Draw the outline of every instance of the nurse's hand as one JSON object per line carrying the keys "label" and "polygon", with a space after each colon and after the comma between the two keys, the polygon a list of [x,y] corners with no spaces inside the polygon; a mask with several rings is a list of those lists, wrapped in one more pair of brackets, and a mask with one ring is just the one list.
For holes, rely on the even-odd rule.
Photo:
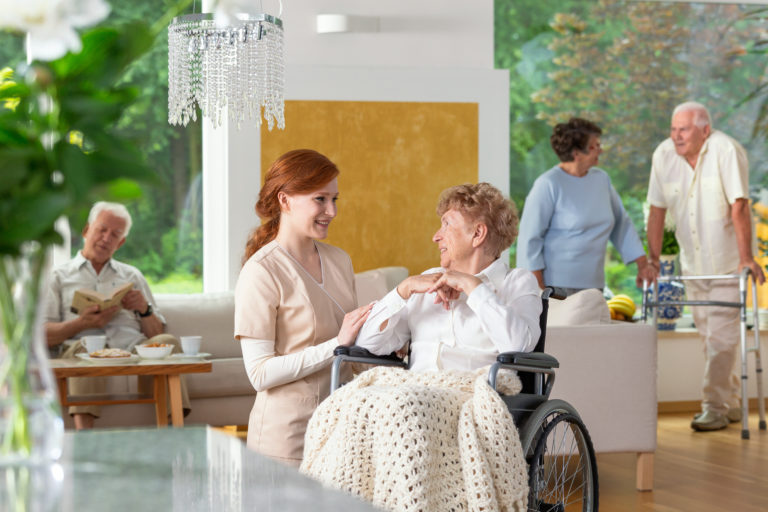
{"label": "nurse's hand", "polygon": [[337,337],[338,344],[341,346],[349,346],[353,345],[361,328],[367,319],[373,306],[373,303],[360,307],[346,314]]}

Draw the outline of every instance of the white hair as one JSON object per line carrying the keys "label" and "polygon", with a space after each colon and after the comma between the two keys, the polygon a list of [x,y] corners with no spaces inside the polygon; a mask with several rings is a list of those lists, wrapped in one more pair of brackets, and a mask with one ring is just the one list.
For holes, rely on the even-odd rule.
{"label": "white hair", "polygon": [[708,125],[712,128],[711,117],[706,107],[700,103],[692,101],[688,101],[678,105],[673,111],[672,116],[673,117],[680,112],[688,112],[690,111],[694,113],[693,120],[695,126],[702,128]]}
{"label": "white hair", "polygon": [[96,220],[100,213],[106,211],[125,220],[126,225],[124,231],[123,238],[127,238],[131,228],[132,220],[130,213],[125,206],[119,203],[100,201],[95,203],[91,209],[88,218],[88,225],[93,224]]}

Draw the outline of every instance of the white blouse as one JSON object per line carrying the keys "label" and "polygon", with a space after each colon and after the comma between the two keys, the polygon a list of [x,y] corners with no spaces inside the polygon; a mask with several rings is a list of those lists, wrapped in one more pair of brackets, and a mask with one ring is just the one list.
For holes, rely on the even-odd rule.
{"label": "white blouse", "polygon": [[[493,363],[500,352],[517,351],[532,351],[540,337],[539,318],[542,308],[539,285],[531,272],[519,268],[511,269],[499,258],[477,275],[483,281],[468,296],[462,293],[458,299],[452,302],[449,311],[439,304],[434,304],[435,294],[413,294],[406,302],[395,289],[377,302],[357,338],[356,345],[363,347],[378,355],[385,355],[399,349],[411,340],[411,369],[418,371],[446,369],[473,370]],[[434,268],[424,273],[443,272],[442,268]],[[383,330],[379,327],[388,320]]]}

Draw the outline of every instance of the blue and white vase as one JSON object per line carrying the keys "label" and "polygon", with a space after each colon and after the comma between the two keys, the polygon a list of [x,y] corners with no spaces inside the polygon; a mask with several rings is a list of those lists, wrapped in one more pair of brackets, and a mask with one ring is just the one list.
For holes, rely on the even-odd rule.
{"label": "blue and white vase", "polygon": [[[676,320],[681,316],[683,307],[678,305],[661,305],[658,307],[657,330],[675,330],[676,326]],[[685,292],[682,282],[659,282],[659,302],[662,303],[669,301],[680,301],[684,300]],[[677,255],[660,255],[660,276],[673,276],[679,274],[679,268],[677,259]]]}

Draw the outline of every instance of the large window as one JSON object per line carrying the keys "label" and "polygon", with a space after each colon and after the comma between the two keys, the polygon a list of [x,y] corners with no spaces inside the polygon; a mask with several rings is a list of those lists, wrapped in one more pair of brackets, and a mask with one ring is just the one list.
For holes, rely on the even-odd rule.
{"label": "large window", "polygon": [[[134,265],[144,273],[155,293],[173,292],[181,293],[202,291],[202,243],[201,128],[199,120],[185,127],[171,126],[167,121],[168,50],[166,33],[162,32],[149,52],[129,70],[127,80],[141,91],[139,99],[124,116],[119,127],[125,137],[135,140],[159,175],[156,183],[144,186],[141,198],[127,205],[132,215],[134,224],[129,238],[116,254],[117,259]],[[176,0],[134,0],[129,2],[112,0],[110,18],[115,21],[144,20],[157,21]],[[82,240],[78,233],[73,233],[72,248],[73,254],[82,247]]]}
{"label": "large window", "polygon": [[[746,148],[750,159],[750,180],[757,196],[767,183],[768,157],[765,138],[768,127],[768,79],[766,57],[768,46],[768,7],[757,5],[611,0],[563,0],[555,3],[532,0],[495,0],[495,20],[496,66],[510,70],[510,194],[521,208],[534,179],[558,162],[548,143],[552,125],[573,116],[589,118],[603,127],[601,167],[609,173],[642,237],[644,204],[653,149],[668,136],[670,114],[675,105],[692,99],[707,104],[713,115],[715,127],[738,139]],[[635,266],[625,267],[611,247],[606,266],[607,285],[616,293],[627,293],[639,299],[634,283]]]}
{"label": "large window", "polygon": [[[123,117],[119,127],[124,137],[134,140],[157,171],[158,178],[156,183],[144,185],[141,198],[127,205],[132,214],[134,225],[128,240],[115,256],[119,259],[134,265],[144,272],[155,293],[202,291],[202,204],[201,181],[201,128],[199,123],[191,123],[184,128],[170,126],[167,121],[167,37],[164,30],[158,37],[151,51],[132,66],[126,80],[140,91],[139,99]],[[134,20],[157,21],[171,7],[177,4],[179,0],[137,0],[127,1],[110,0],[111,8],[110,21],[123,22]],[[0,31],[0,67],[15,70],[26,61],[23,36]],[[79,233],[72,233],[70,246],[72,255],[82,248],[82,239]]]}

